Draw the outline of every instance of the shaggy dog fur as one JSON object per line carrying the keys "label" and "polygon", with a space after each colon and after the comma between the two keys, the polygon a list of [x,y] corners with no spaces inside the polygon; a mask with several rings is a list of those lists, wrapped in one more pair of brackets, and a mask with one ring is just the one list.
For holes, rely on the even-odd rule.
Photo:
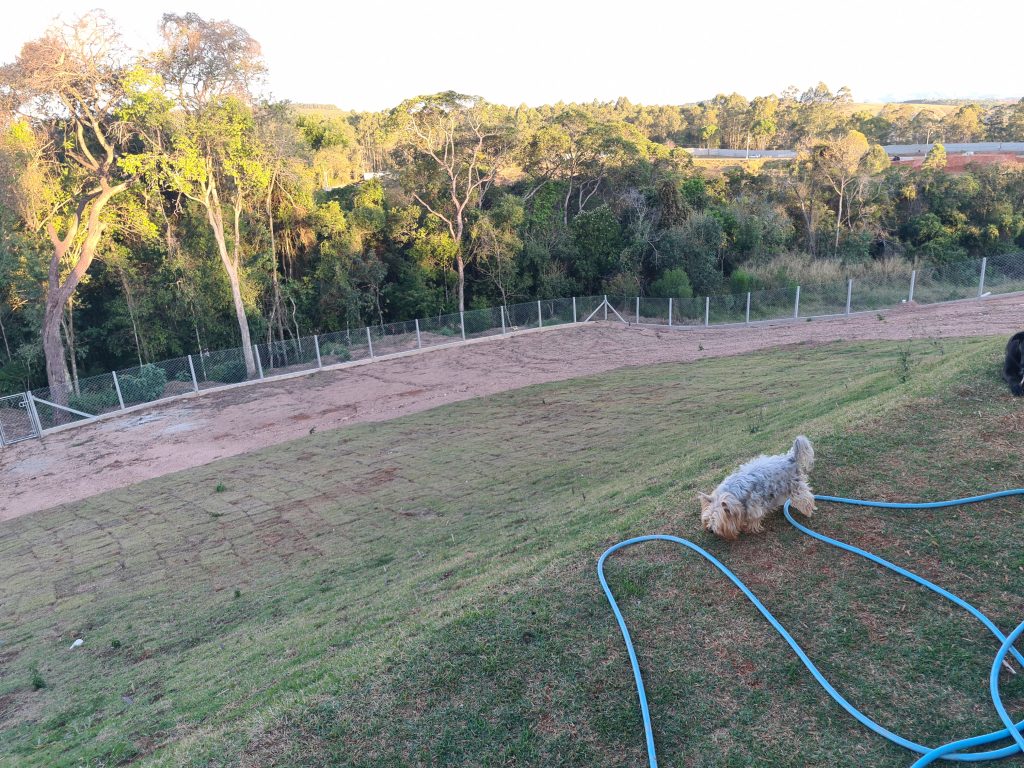
{"label": "shaggy dog fur", "polygon": [[791,499],[793,507],[806,516],[812,516],[814,509],[813,492],[808,483],[807,475],[813,465],[814,453],[812,445],[806,437],[799,435],[788,453],[774,456],[760,456],[747,462],[727,478],[710,495],[700,492],[701,522],[706,529],[725,539],[736,539],[740,532],[760,533],[763,528],[763,518],[770,512],[783,506],[787,499]]}
{"label": "shaggy dog fur", "polygon": [[1011,337],[1007,345],[1002,376],[1008,385],[1012,394],[1020,397],[1024,392],[1024,332],[1020,332]]}

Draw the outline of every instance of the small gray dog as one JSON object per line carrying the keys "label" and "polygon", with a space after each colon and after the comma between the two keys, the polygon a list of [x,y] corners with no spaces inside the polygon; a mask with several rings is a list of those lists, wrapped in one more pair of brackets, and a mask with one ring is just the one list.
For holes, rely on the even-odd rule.
{"label": "small gray dog", "polygon": [[711,495],[700,493],[701,521],[706,529],[723,538],[733,540],[742,532],[758,533],[763,530],[763,518],[770,512],[783,506],[787,499],[792,499],[792,506],[805,516],[812,516],[814,509],[813,492],[808,483],[808,474],[814,463],[814,450],[809,440],[803,436],[798,436],[787,454],[769,456],[762,455],[747,462],[722,482]]}

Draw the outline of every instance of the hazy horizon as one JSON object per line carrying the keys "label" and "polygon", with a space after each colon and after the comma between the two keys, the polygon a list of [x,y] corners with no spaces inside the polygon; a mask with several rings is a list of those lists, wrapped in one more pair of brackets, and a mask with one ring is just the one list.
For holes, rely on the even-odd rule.
{"label": "hazy horizon", "polygon": [[[958,15],[953,23],[947,13],[933,3],[911,2],[899,6],[868,0],[850,9],[831,11],[806,0],[784,3],[768,14],[749,3],[731,7],[729,17],[722,20],[710,8],[672,8],[628,15],[604,10],[594,4],[524,2],[513,12],[460,0],[434,5],[429,15],[408,0],[372,5],[348,3],[326,11],[305,0],[297,0],[286,7],[262,8],[229,0],[206,0],[197,11],[207,18],[228,19],[248,30],[261,44],[269,70],[268,91],[275,98],[303,104],[332,105],[344,110],[373,111],[389,108],[407,97],[449,89],[479,95],[497,103],[534,106],[564,102],[612,101],[622,96],[637,104],[688,104],[735,91],[748,98],[826,83],[833,92],[846,85],[858,102],[910,102],[941,99],[1016,100],[1024,94],[1017,76],[1013,16],[1024,16],[1013,9],[1002,11],[1006,24],[992,24],[993,15]],[[84,2],[53,0],[6,9],[7,23],[0,31],[0,62],[13,61],[24,42],[40,35],[55,18],[73,18],[98,6],[110,12],[132,47],[146,49],[156,47],[161,13],[195,11],[197,3],[134,4],[123,0]]]}

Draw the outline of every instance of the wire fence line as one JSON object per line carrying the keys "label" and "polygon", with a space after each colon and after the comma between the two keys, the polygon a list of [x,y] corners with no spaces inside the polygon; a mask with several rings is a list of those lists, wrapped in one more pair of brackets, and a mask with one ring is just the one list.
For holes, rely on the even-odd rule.
{"label": "wire fence line", "polygon": [[1007,254],[990,258],[923,267],[909,272],[719,296],[672,298],[594,296],[540,300],[422,318],[252,345],[257,374],[249,378],[242,348],[210,350],[79,379],[66,392],[54,393],[47,386],[0,398],[0,446],[34,438],[67,424],[84,423],[137,406],[256,380],[304,372],[523,331],[602,320],[648,325],[701,327],[850,314],[894,307],[906,303],[931,304],[1024,291],[1024,254]]}

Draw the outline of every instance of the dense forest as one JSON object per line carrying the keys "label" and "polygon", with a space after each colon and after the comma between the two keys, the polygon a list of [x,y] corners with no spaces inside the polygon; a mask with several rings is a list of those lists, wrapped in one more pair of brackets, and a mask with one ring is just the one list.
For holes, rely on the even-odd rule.
{"label": "dense forest", "polygon": [[[0,75],[0,390],[48,383],[56,398],[79,375],[194,352],[529,299],[601,293],[684,297],[765,287],[825,262],[853,271],[899,260],[938,262],[1018,250],[1024,241],[1024,166],[979,164],[951,174],[938,144],[920,169],[893,165],[881,143],[1024,140],[1024,99],[1016,103],[857,106],[846,88],[833,92],[823,84],[748,100],[736,93],[682,106],[640,106],[627,101],[512,108],[454,92],[414,97],[382,113],[362,113],[270,102],[261,93],[266,71],[258,43],[233,23],[168,13],[160,21],[161,49],[143,54],[127,51],[110,19],[97,12],[32,40]],[[796,148],[798,158],[704,167],[681,147]]]}

